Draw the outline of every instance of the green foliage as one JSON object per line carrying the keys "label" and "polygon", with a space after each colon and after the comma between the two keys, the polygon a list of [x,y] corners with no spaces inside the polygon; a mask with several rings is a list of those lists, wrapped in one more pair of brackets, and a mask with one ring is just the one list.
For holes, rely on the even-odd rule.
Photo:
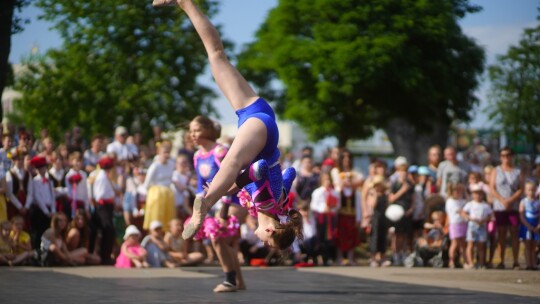
{"label": "green foliage", "polygon": [[498,56],[496,64],[489,67],[489,76],[491,83],[489,98],[491,105],[489,116],[502,127],[500,128],[513,139],[525,138],[529,142],[537,144],[540,142],[540,25],[534,28],[525,29],[518,45],[510,47],[506,54]]}
{"label": "green foliage", "polygon": [[31,0],[3,0],[6,1],[14,1],[14,10],[15,14],[13,16],[11,32],[12,34],[16,34],[24,30],[24,25],[28,24],[30,21],[27,19],[20,16],[22,10],[30,4]]}
{"label": "green foliage", "polygon": [[[467,0],[445,1],[410,0],[396,1],[389,0],[371,1],[335,0],[281,0],[257,33],[258,40],[249,45],[239,57],[240,67],[249,79],[260,88],[261,94],[273,99],[279,112],[287,118],[297,121],[308,130],[314,139],[335,135],[342,145],[351,138],[361,138],[370,135],[374,127],[383,128],[392,118],[403,118],[414,127],[428,131],[433,122],[441,122],[448,125],[454,119],[468,120],[468,111],[478,101],[472,94],[478,83],[476,78],[483,70],[484,52],[476,43],[462,33],[457,21],[467,13],[479,11],[479,7],[470,5]],[[279,80],[281,85],[277,86],[275,80]]]}
{"label": "green foliage", "polygon": [[[140,125],[145,133],[151,132],[148,125],[151,120],[157,120],[169,125],[176,125],[188,121],[197,114],[206,114],[214,112],[211,102],[215,94],[208,88],[197,83],[197,78],[203,73],[207,63],[207,58],[199,38],[185,15],[176,8],[153,8],[150,1],[105,0],[99,1],[65,0],[39,0],[36,4],[44,10],[44,19],[52,21],[64,40],[62,48],[49,51],[42,57],[29,58],[26,62],[26,72],[16,80],[16,86],[23,94],[23,98],[17,102],[17,119],[32,128],[37,129],[47,126],[52,134],[59,138],[67,128],[77,125],[82,126],[88,136],[97,133],[110,134],[115,124],[129,126]],[[216,1],[199,1],[202,8],[210,17],[216,13],[217,6]]]}

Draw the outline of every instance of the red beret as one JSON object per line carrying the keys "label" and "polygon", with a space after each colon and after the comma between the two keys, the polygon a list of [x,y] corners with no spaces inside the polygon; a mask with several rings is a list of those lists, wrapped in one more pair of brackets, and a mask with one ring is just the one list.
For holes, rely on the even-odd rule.
{"label": "red beret", "polygon": [[46,166],[47,166],[47,161],[45,157],[40,156],[36,156],[31,159],[30,164],[35,168],[40,168]]}
{"label": "red beret", "polygon": [[114,162],[112,158],[108,157],[102,157],[98,162],[100,168],[105,169],[109,169],[113,168],[114,164]]}

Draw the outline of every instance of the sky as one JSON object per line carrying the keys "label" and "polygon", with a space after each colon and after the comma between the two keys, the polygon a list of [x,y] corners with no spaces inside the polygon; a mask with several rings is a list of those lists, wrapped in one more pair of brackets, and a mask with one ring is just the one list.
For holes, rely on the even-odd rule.
{"label": "sky", "polygon": [[[537,23],[536,18],[538,14],[539,0],[471,0],[470,2],[484,7],[481,12],[467,16],[460,22],[464,33],[476,39],[477,43],[485,47],[487,64],[494,64],[497,55],[504,54],[510,45],[516,45],[524,28],[533,26]],[[234,42],[238,51],[243,44],[253,41],[255,33],[265,18],[269,10],[277,5],[278,0],[224,0],[221,5],[220,12],[212,21],[222,25],[222,30],[224,37]],[[31,23],[27,25],[25,31],[12,37],[12,47],[10,57],[10,62],[19,63],[22,57],[30,53],[33,47],[37,47],[40,53],[44,52],[50,48],[58,48],[62,42],[58,34],[54,31],[49,29],[51,24],[41,20],[36,20],[41,11],[33,6],[23,11],[23,16],[30,19]],[[484,127],[490,124],[483,110],[488,106],[487,95],[489,84],[484,74],[480,86],[476,93],[481,102],[479,106],[471,112],[473,119],[467,126],[474,128]],[[222,123],[236,123],[235,115],[231,108],[223,97],[219,97],[215,104],[220,113]],[[202,82],[218,90],[211,80],[211,76],[207,75],[200,78]]]}

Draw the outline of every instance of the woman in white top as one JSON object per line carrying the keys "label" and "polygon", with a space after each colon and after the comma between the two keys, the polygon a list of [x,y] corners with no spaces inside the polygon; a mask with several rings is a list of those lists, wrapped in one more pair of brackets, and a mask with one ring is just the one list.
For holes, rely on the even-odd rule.
{"label": "woman in white top", "polygon": [[175,216],[174,195],[171,189],[172,177],[175,167],[175,162],[169,158],[172,146],[171,141],[162,141],[158,147],[158,156],[149,168],[145,179],[144,186],[148,191],[146,200],[145,213],[143,228],[148,230],[152,221],[158,221],[162,223],[169,223]]}

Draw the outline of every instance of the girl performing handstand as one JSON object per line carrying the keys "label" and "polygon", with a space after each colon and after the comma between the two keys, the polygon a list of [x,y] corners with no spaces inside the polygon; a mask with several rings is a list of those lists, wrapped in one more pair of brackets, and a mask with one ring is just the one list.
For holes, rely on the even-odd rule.
{"label": "girl performing handstand", "polygon": [[[283,178],[290,180],[294,178],[294,170],[285,172],[283,177],[278,160],[280,154],[277,147],[279,135],[273,110],[264,99],[260,98],[234,66],[228,61],[218,32],[208,19],[191,0],[154,0],[153,6],[169,6],[177,4],[187,14],[203,43],[207,53],[212,73],[218,85],[225,96],[229,100],[239,119],[237,136],[224,159],[219,170],[211,183],[205,196],[197,198],[194,204],[193,217],[182,234],[185,239],[193,237],[200,228],[207,212],[222,196],[235,192],[240,188],[252,181],[258,190],[250,191],[254,205],[257,206],[259,226],[255,232],[260,239],[273,247],[284,249],[289,247],[297,235],[301,236],[302,221],[299,212],[295,210],[289,210],[286,221],[280,221],[278,215],[283,212],[281,207],[286,200],[287,191],[284,191]],[[258,166],[253,165],[256,160],[264,160],[263,164],[268,165],[266,178],[260,179],[257,175]]]}

